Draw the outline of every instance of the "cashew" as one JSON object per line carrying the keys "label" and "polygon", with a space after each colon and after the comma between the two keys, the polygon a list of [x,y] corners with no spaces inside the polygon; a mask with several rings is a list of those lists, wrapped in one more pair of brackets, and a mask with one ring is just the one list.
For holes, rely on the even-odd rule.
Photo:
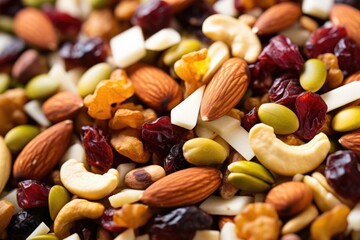
{"label": "cashew", "polygon": [[261,51],[261,44],[259,38],[254,34],[249,26],[238,20],[232,17],[219,14],[214,14],[207,18],[203,23],[202,30],[205,35],[213,40],[218,41],[216,40],[222,41],[231,46],[232,56],[244,58],[248,63],[252,63],[256,61]]}
{"label": "cashew", "polygon": [[304,228],[314,220],[318,215],[318,211],[314,205],[311,205],[308,207],[300,213],[288,221],[282,228],[281,232],[283,235],[291,233],[295,233],[303,229]]}
{"label": "cashew", "polygon": [[115,169],[111,169],[106,173],[102,175],[88,172],[81,160],[71,159],[64,163],[61,167],[60,171],[60,175],[61,181],[66,188],[72,193],[81,197],[91,200],[95,200],[100,199],[110,194],[117,186],[119,182],[120,178],[119,172]]}
{"label": "cashew", "polygon": [[104,212],[105,208],[102,204],[88,201],[83,199],[74,199],[65,205],[60,211],[56,217],[54,224],[54,233],[58,238],[62,239],[70,235],[70,230],[74,222],[81,219],[85,218],[96,219],[102,216],[103,212]]}
{"label": "cashew", "polygon": [[9,178],[11,170],[11,155],[10,151],[7,146],[3,138],[0,134],[0,169],[1,173],[0,178],[0,193],[1,193],[7,182]]}
{"label": "cashew", "polygon": [[325,158],[330,149],[330,142],[327,136],[323,133],[317,134],[312,140],[305,144],[298,146],[290,146],[278,139],[274,133],[273,128],[262,123],[260,123],[251,128],[249,135],[249,139],[250,145],[258,160],[268,169],[278,174],[286,176],[292,176],[298,173],[306,173],[311,171],[318,167]]}
{"label": "cashew", "polygon": [[355,205],[355,206],[351,211],[347,218],[348,226],[351,229],[356,231],[360,231],[360,202]]}

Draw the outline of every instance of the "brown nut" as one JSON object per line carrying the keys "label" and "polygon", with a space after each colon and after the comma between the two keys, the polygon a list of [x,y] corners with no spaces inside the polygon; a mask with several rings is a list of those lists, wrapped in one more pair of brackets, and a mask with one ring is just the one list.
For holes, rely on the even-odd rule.
{"label": "brown nut", "polygon": [[134,169],[129,172],[125,175],[125,185],[133,189],[138,189],[142,190],[145,189],[158,180],[162,178],[166,175],[165,171],[161,166],[155,165],[150,165],[148,166]]}
{"label": "brown nut", "polygon": [[290,216],[300,212],[310,205],[313,198],[313,195],[311,190],[308,186],[303,183],[299,182],[289,181],[291,182],[285,182],[280,184],[276,186],[270,190],[266,197],[265,202],[273,205],[280,216]]}
{"label": "brown nut", "polygon": [[1,218],[0,225],[0,236],[5,229],[9,223],[14,213],[14,207],[12,203],[6,200],[0,200],[0,220]]}
{"label": "brown nut", "polygon": [[338,140],[341,145],[346,148],[352,151],[354,151],[360,158],[360,129],[348,133],[344,135]]}
{"label": "brown nut", "polygon": [[122,206],[120,210],[115,210],[113,219],[115,224],[119,226],[119,227],[134,228],[134,229],[142,226],[145,225],[152,216],[152,212],[148,206],[147,205],[135,203],[136,204],[126,204]]}

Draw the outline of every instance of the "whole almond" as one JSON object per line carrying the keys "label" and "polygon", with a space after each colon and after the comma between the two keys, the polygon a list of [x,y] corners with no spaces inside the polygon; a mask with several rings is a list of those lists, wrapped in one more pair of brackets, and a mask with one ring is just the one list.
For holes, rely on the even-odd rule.
{"label": "whole almond", "polygon": [[182,101],[182,92],[180,87],[178,83],[166,73],[160,69],[150,65],[142,63],[137,63],[127,68],[127,72],[130,79],[134,86],[136,95],[145,103],[156,110],[161,111],[169,111],[179,103]]}
{"label": "whole almond", "polygon": [[203,121],[211,121],[221,117],[230,111],[240,100],[246,91],[248,87],[249,81],[249,73],[248,66],[245,60],[238,58],[231,58],[226,61],[223,64],[206,87],[201,104],[200,113]]}
{"label": "whole almond", "polygon": [[166,176],[157,181],[145,190],[142,196],[141,201],[148,205],[156,207],[176,207],[194,204],[203,200],[215,192],[220,185],[221,181],[221,173],[217,168],[203,167],[192,167],[187,169],[181,170]]}
{"label": "whole almond", "polygon": [[341,145],[347,149],[348,149],[354,152],[360,157],[360,129],[352,132],[350,132],[344,135],[338,140]]}
{"label": "whole almond", "polygon": [[56,49],[58,45],[58,37],[54,26],[48,17],[41,11],[35,8],[25,8],[17,13],[14,19],[14,32],[20,37],[30,44],[40,48],[52,50]]}
{"label": "whole almond", "polygon": [[300,212],[310,205],[312,201],[313,197],[312,190],[305,184],[301,182],[289,181],[290,182],[285,182],[278,185],[271,189],[265,198],[265,202],[273,205],[280,216],[290,216]]}
{"label": "whole almond", "polygon": [[68,147],[70,143],[73,130],[73,124],[71,120],[67,120],[56,124],[42,132],[27,144],[18,156],[14,163],[13,172],[14,177],[19,180],[24,179],[30,179],[41,180],[50,173],[57,164]]}
{"label": "whole almond", "polygon": [[346,29],[348,35],[360,48],[360,37],[359,33],[360,25],[360,11],[357,9],[353,7],[346,4],[335,4],[332,8],[330,14],[330,21],[336,25],[344,26]]}
{"label": "whole almond", "polygon": [[68,119],[72,119],[79,111],[83,106],[83,101],[81,97],[77,95],[70,92],[60,92],[45,101],[42,107],[42,109],[46,117],[52,122],[59,122]]}
{"label": "whole almond", "polygon": [[301,15],[301,9],[299,5],[295,3],[289,2],[284,2],[279,4],[274,5],[266,10],[257,20],[253,28],[253,32],[259,35],[264,35],[276,33],[289,27],[296,22],[296,21]]}

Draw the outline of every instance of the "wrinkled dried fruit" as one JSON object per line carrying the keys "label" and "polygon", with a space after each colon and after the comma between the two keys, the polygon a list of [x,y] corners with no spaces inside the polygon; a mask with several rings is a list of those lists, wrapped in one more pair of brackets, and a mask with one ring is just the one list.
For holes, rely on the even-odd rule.
{"label": "wrinkled dried fruit", "polygon": [[172,146],[169,153],[166,157],[164,161],[164,168],[167,174],[168,174],[187,168],[194,166],[192,165],[186,161],[183,155],[182,146],[183,148],[184,142],[182,142]]}
{"label": "wrinkled dried fruit", "polygon": [[48,206],[48,197],[51,187],[48,185],[39,181],[33,180],[25,180],[18,183],[17,194],[17,201],[19,206],[24,209],[29,208],[41,207],[45,207]]}
{"label": "wrinkled dried fruit", "polygon": [[100,222],[102,227],[109,231],[114,232],[121,232],[125,229],[122,227],[120,227],[116,224],[115,223],[113,219],[114,213],[115,213],[115,209],[111,207],[106,209],[105,210],[101,218]]}
{"label": "wrinkled dried fruit", "polygon": [[142,226],[146,224],[151,217],[152,216],[152,212],[147,205],[141,204],[125,204],[119,210],[115,210],[114,214],[113,219],[116,225],[120,227],[133,228],[135,229]]}

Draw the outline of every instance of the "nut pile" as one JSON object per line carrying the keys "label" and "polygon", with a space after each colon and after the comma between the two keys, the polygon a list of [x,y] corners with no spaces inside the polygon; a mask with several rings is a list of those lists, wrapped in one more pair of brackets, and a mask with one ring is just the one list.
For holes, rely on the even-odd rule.
{"label": "nut pile", "polygon": [[214,240],[309,239],[320,240],[360,238],[360,49],[360,5],[357,1],[327,0],[278,1],[272,0],[20,0],[0,0],[0,239],[19,240],[97,239],[136,240]]}

